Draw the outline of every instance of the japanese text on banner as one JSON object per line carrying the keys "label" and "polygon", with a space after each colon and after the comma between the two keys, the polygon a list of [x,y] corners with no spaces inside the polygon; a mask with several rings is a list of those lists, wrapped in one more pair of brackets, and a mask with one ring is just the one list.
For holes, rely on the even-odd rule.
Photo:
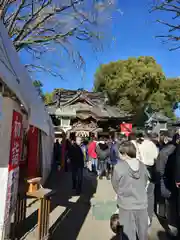
{"label": "japanese text on banner", "polygon": [[14,169],[19,166],[19,164],[21,156],[22,132],[22,115],[19,113],[15,111],[13,113],[12,128],[11,137],[11,141],[10,155],[9,164],[9,171],[13,169]]}

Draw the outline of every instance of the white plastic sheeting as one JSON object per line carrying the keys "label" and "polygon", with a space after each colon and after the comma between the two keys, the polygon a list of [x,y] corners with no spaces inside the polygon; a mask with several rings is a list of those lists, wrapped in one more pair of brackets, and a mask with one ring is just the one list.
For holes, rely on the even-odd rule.
{"label": "white plastic sheeting", "polygon": [[53,156],[53,149],[54,143],[53,138],[52,136],[48,136],[43,132],[41,132],[41,138],[42,160],[42,165],[41,163],[42,171],[42,183],[45,183],[50,173],[52,164]]}
{"label": "white plastic sheeting", "polygon": [[29,114],[29,124],[30,124],[42,130],[48,135],[50,134],[49,123],[48,125],[49,116],[45,109],[44,105],[37,92],[33,85],[32,81],[25,68],[20,62],[18,55],[14,47],[12,42],[9,37],[7,31],[4,26],[0,19],[0,77],[6,84],[16,95],[25,107]]}

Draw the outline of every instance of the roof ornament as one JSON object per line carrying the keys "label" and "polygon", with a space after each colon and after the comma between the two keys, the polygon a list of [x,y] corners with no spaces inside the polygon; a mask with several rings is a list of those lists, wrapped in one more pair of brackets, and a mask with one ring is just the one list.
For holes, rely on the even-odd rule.
{"label": "roof ornament", "polygon": [[104,105],[108,104],[109,100],[107,91],[105,91],[104,94]]}
{"label": "roof ornament", "polygon": [[145,107],[144,112],[148,118],[149,119],[153,114],[154,113],[150,105],[148,103]]}
{"label": "roof ornament", "polygon": [[55,94],[56,107],[59,108],[60,108],[61,104],[61,91],[59,88]]}
{"label": "roof ornament", "polygon": [[84,90],[84,88],[78,88],[77,92],[78,91],[79,92],[83,92]]}

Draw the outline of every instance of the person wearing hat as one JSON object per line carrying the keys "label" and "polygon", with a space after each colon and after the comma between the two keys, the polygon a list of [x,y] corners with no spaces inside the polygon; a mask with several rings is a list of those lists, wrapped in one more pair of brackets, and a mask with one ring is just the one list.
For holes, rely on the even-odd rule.
{"label": "person wearing hat", "polygon": [[159,148],[160,150],[164,148],[168,143],[172,141],[174,134],[174,132],[170,131],[162,131],[161,133],[160,131],[159,142]]}

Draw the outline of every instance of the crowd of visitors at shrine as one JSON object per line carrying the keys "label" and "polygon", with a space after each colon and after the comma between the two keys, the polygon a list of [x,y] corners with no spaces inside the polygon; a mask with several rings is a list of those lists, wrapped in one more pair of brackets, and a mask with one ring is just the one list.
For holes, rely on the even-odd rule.
{"label": "crowd of visitors at shrine", "polygon": [[[81,194],[83,181],[83,175],[84,169],[92,174],[95,174],[100,180],[104,177],[111,181],[117,197],[117,210],[112,219],[116,225],[113,231],[120,234],[117,229],[122,224],[123,234],[128,240],[136,240],[136,236],[140,240],[147,240],[150,233],[153,216],[155,213],[159,218],[167,223],[167,228],[165,229],[170,237],[178,237],[180,201],[179,193],[180,183],[180,131],[177,129],[174,133],[170,132],[164,132],[160,134],[131,133],[128,137],[121,135],[116,139],[112,137],[103,137],[96,139],[93,135],[91,139],[83,139],[80,137],[73,137],[66,141],[65,171],[71,169],[72,175],[72,187],[77,194]],[[59,165],[61,152],[61,145],[57,139],[54,148],[54,152],[55,166]],[[111,226],[113,226],[113,222],[111,222]]]}

